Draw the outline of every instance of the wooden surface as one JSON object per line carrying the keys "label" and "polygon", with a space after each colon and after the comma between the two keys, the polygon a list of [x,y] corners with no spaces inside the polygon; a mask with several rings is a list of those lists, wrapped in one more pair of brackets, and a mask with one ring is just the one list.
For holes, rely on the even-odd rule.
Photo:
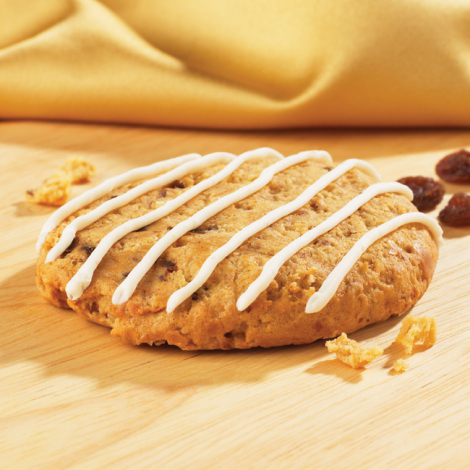
{"label": "wooden surface", "polygon": [[[308,346],[226,352],[184,352],[172,347],[131,347],[110,336],[107,329],[85,321],[69,311],[55,308],[41,299],[35,288],[35,240],[51,209],[24,203],[24,191],[38,184],[72,154],[86,157],[96,164],[99,173],[93,184],[137,165],[193,151],[205,153],[221,149],[237,153],[267,144],[286,154],[313,148],[327,149],[337,161],[351,157],[365,158],[374,164],[386,181],[410,174],[433,175],[436,161],[451,150],[470,145],[470,131],[288,131],[237,133],[51,123],[0,122],[1,205],[0,344],[0,468],[152,468],[193,469],[230,468],[262,469],[329,468],[470,468],[470,229],[445,229],[445,240],[434,281],[412,313],[436,317],[439,342],[431,349],[418,352],[409,359],[410,369],[400,376],[389,372],[393,361],[402,356],[402,349],[393,343],[401,318],[370,326],[351,336],[362,344],[382,346],[386,353],[363,371],[352,370],[327,353],[323,340]],[[447,185],[448,195],[462,188]],[[75,196],[88,186],[74,186]]]}

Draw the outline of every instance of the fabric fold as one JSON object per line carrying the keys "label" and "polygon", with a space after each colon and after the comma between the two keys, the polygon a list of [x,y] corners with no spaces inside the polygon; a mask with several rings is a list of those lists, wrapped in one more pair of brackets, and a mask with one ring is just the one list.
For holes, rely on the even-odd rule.
{"label": "fabric fold", "polygon": [[214,0],[175,0],[168,2],[157,0],[59,0],[4,0],[0,5],[0,118],[57,119],[218,128],[257,128],[334,126],[470,126],[470,3],[457,0],[401,0],[352,3],[345,0],[291,0],[244,0],[221,2]]}

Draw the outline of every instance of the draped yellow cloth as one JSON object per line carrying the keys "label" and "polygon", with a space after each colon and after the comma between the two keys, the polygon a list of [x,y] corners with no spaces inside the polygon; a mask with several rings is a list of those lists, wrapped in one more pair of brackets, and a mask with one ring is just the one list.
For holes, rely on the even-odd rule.
{"label": "draped yellow cloth", "polygon": [[256,128],[322,126],[470,126],[470,0],[11,0],[0,0],[0,118],[42,118],[224,128]]}

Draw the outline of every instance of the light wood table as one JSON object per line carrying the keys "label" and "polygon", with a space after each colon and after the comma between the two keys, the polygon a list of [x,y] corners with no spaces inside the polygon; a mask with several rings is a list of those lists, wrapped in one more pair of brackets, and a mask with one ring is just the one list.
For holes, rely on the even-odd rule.
{"label": "light wood table", "polygon": [[[370,130],[239,132],[221,132],[55,123],[5,122],[0,123],[1,204],[0,345],[0,467],[9,469],[112,468],[210,469],[385,468],[470,468],[470,229],[444,229],[445,239],[434,281],[412,313],[435,316],[438,327],[438,343],[430,349],[418,352],[409,359],[410,369],[400,376],[390,372],[393,361],[403,355],[400,346],[392,344],[402,319],[392,319],[350,335],[362,344],[383,346],[385,353],[365,370],[352,370],[327,353],[323,340],[307,346],[227,352],[184,352],[172,347],[131,347],[110,336],[107,329],[85,321],[69,311],[53,307],[41,299],[35,288],[35,239],[51,208],[25,204],[23,192],[50,174],[70,155],[84,156],[96,164],[99,173],[93,184],[130,168],[189,152],[207,153],[218,150],[240,152],[260,146],[271,146],[286,154],[317,147],[328,150],[336,161],[351,157],[365,158],[373,163],[387,181],[412,174],[434,175],[434,163],[451,150],[470,146],[470,131],[416,130],[374,131]],[[456,191],[469,188],[447,185],[446,201]],[[74,186],[74,196],[91,186]]]}

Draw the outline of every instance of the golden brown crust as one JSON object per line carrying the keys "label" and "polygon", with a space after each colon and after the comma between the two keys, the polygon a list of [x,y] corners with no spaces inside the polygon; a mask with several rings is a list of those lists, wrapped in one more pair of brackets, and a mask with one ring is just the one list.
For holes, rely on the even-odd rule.
{"label": "golden brown crust", "polygon": [[327,341],[325,345],[329,352],[335,352],[337,359],[353,368],[363,368],[377,357],[383,354],[383,350],[380,348],[375,346],[371,348],[366,348],[362,347],[354,340],[347,337],[346,333],[343,333],[335,339],[330,341]]}
{"label": "golden brown crust", "polygon": [[408,369],[409,365],[403,359],[399,359],[395,361],[392,367],[394,372],[401,373],[405,372]]}
{"label": "golden brown crust", "polygon": [[401,344],[405,349],[406,354],[411,354],[416,343],[420,343],[426,348],[433,346],[436,341],[436,325],[434,317],[416,317],[412,315],[408,315],[403,321],[399,332],[394,342]]}
{"label": "golden brown crust", "polygon": [[96,175],[95,166],[84,159],[77,157],[71,157],[62,165],[61,169],[45,180],[43,182],[39,188],[27,190],[25,196],[27,202],[57,206],[60,206],[66,203],[71,193],[71,185],[88,182],[90,178]]}
{"label": "golden brown crust", "polygon": [[80,184],[88,182],[92,178],[96,175],[96,171],[95,166],[86,160],[82,158],[78,157],[69,157],[66,162],[62,165],[61,170],[67,174],[70,178],[73,184]]}
{"label": "golden brown crust", "polygon": [[279,221],[251,238],[220,264],[202,288],[169,315],[164,308],[170,295],[191,280],[209,254],[229,240],[238,230],[275,208],[293,199],[329,169],[322,164],[307,161],[277,174],[268,186],[210,219],[196,230],[182,237],[167,250],[143,279],[131,299],[121,306],[112,305],[112,293],[157,239],[178,223],[210,203],[255,179],[272,159],[244,163],[230,178],[201,194],[170,215],[150,225],[146,230],[131,233],[114,245],[98,267],[91,284],[77,301],[67,300],[64,287],[103,236],[125,220],[146,213],[222,168],[216,166],[202,173],[193,174],[165,188],[152,191],[106,216],[78,233],[75,242],[64,255],[52,263],[44,264],[45,255],[57,240],[66,224],[111,197],[127,190],[131,185],[120,188],[71,216],[49,235],[42,248],[38,263],[38,285],[44,297],[55,305],[68,306],[90,320],[112,327],[112,334],[132,344],[169,342],[183,349],[221,349],[263,347],[309,343],[317,339],[334,337],[405,312],[419,300],[430,283],[437,260],[437,248],[427,228],[419,224],[409,224],[384,237],[368,249],[345,278],[334,297],[324,309],[314,314],[305,314],[306,302],[344,255],[365,232],[397,215],[416,209],[404,196],[389,193],[377,196],[350,217],[293,256],[281,269],[273,282],[246,311],[238,312],[235,301],[259,274],[267,260],[301,234],[324,220],[372,183],[371,178],[358,170],[350,171],[322,191],[303,208]]}
{"label": "golden brown crust", "polygon": [[27,202],[56,206],[60,206],[66,203],[71,193],[71,187],[72,181],[68,174],[62,171],[58,171],[44,181],[39,188],[26,191],[26,198]]}

